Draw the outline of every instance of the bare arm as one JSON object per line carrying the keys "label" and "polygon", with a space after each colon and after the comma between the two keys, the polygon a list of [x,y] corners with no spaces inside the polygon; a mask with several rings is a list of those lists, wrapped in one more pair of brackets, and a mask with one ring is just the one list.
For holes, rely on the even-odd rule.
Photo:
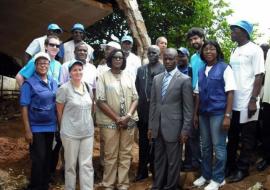
{"label": "bare arm", "polygon": [[263,74],[259,74],[255,76],[255,79],[252,92],[252,96],[249,102],[248,107],[248,116],[249,118],[253,116],[257,110],[257,107],[256,102],[257,102],[255,98],[258,97],[259,94],[261,89],[263,77]]}
{"label": "bare arm", "polygon": [[26,64],[32,57],[31,55],[25,52],[24,55],[24,60]]}
{"label": "bare arm", "polygon": [[[227,94],[227,98],[226,107],[225,114],[227,113],[231,114],[232,110],[233,99],[234,91],[228,91]],[[231,118],[225,115],[224,117],[223,124],[223,129],[228,130],[230,126],[230,120]]]}
{"label": "bare arm", "polygon": [[18,82],[19,87],[21,87],[25,79],[24,78],[21,74],[17,73],[17,75],[15,77],[17,84]]}
{"label": "bare arm", "polygon": [[92,108],[91,111],[92,109],[92,113],[93,115],[96,111],[96,89],[93,88],[92,90],[93,94],[92,103]]}
{"label": "bare arm", "polygon": [[60,128],[62,119],[64,107],[64,104],[62,103],[56,103],[57,115],[59,130]]}
{"label": "bare arm", "polygon": [[25,134],[25,138],[26,142],[32,144],[33,142],[33,136],[30,125],[28,115],[28,107],[26,106],[22,106],[21,110],[23,123],[24,124]]}
{"label": "bare arm", "polygon": [[97,105],[101,110],[102,112],[110,118],[117,123],[120,121],[120,118],[118,114],[116,113],[115,112],[107,103],[108,102],[104,101],[99,100],[97,101]]}

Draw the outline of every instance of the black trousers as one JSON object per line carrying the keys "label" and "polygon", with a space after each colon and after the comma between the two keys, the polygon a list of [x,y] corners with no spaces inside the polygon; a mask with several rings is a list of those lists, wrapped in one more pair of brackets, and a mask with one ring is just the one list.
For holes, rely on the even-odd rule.
{"label": "black trousers", "polygon": [[159,134],[157,138],[155,140],[155,160],[154,158],[155,175],[152,190],[176,190],[180,189],[179,184],[180,174],[181,158],[181,154],[182,150],[179,141],[173,142],[169,142],[165,141],[162,135],[160,130],[159,129]]}
{"label": "black trousers", "polygon": [[32,162],[31,178],[30,183],[29,189],[34,190],[48,190],[49,186],[49,183],[51,164],[52,146],[54,134],[53,132],[41,132],[39,133],[33,133],[33,143],[30,147],[30,155]]}
{"label": "black trousers", "polygon": [[51,175],[54,175],[55,173],[59,158],[60,151],[62,146],[62,143],[60,137],[59,132],[55,132],[57,133],[54,133],[55,141],[56,139],[56,144],[53,150],[52,151],[51,167]]}
{"label": "black trousers", "polygon": [[149,142],[148,135],[147,137],[148,129],[148,122],[138,121],[139,137],[139,161],[138,172],[136,173],[143,175],[148,175],[148,168],[147,166],[149,162],[150,164],[150,169],[153,173],[154,167],[154,151],[150,151],[151,147],[151,143],[153,143],[154,142]]}
{"label": "black trousers", "polygon": [[262,118],[262,129],[261,133],[263,149],[263,158],[269,161],[270,161],[270,118],[269,120],[270,114],[270,104],[266,103],[263,103]]}
{"label": "black trousers", "polygon": [[[227,168],[232,171],[233,170],[238,169],[243,171],[248,172],[250,164],[252,159],[254,148],[256,144],[256,121],[253,121],[242,124],[240,124],[240,112],[238,111],[233,111],[233,113],[230,128],[228,133],[228,137],[227,154]],[[240,154],[241,155],[237,156],[237,151],[239,146],[239,142],[241,142],[240,150]]]}

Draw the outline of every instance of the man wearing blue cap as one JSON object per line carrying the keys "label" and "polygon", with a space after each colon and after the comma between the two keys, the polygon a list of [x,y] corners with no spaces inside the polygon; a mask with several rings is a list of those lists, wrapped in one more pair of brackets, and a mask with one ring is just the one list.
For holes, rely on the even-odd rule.
{"label": "man wearing blue cap", "polygon": [[133,77],[134,81],[135,82],[137,71],[137,69],[141,66],[141,62],[140,58],[133,53],[131,51],[133,44],[133,40],[131,36],[126,35],[122,37],[121,42],[121,46],[126,58],[126,66],[125,71],[127,72]]}
{"label": "man wearing blue cap", "polygon": [[[38,38],[35,39],[30,43],[25,51],[25,57],[24,55],[25,63],[27,63],[36,53],[41,52],[45,52],[45,50],[44,43],[46,38],[50,35],[55,35],[59,37],[60,35],[63,31],[57,24],[53,23],[51,24],[49,24],[47,30],[47,34]],[[60,52],[58,53],[58,57],[60,60],[63,56],[60,48]]]}
{"label": "man wearing blue cap", "polygon": [[177,60],[178,58],[178,64],[177,66],[178,70],[184,74],[185,74],[192,78],[192,69],[189,65],[189,52],[187,48],[181,47],[178,50],[177,48],[178,55]]}
{"label": "man wearing blue cap", "polygon": [[[83,25],[79,23],[75,23],[77,24],[74,24],[71,31],[72,33],[72,40],[68,41],[69,42],[64,43],[64,56],[63,61],[64,63],[70,61],[74,59],[74,53],[75,45],[80,42],[84,42],[85,34],[85,29]],[[94,50],[91,46],[86,43],[87,45],[88,53],[87,58],[87,62],[91,62],[93,59],[93,54]]]}
{"label": "man wearing blue cap", "polygon": [[[187,142],[185,144],[185,151],[183,163],[181,166],[181,170],[184,171],[189,171],[196,170],[199,166],[198,161],[197,163],[197,158],[200,153],[199,144],[197,138],[191,132],[191,135]],[[192,69],[189,64],[189,52],[187,48],[181,47],[177,49],[178,55],[177,60],[178,58],[178,62],[177,67],[180,72],[190,77],[192,81]]]}
{"label": "man wearing blue cap", "polygon": [[[264,64],[264,57],[262,49],[257,45],[250,41],[253,28],[253,25],[247,21],[242,20],[235,23],[230,26],[231,30],[231,37],[232,41],[236,42],[238,46],[233,51],[230,58],[230,63],[232,67],[236,81],[237,90],[234,91],[234,101],[233,103],[231,124],[228,135],[228,140],[227,152],[228,150],[227,160],[226,175],[229,175],[227,182],[231,183],[240,181],[249,175],[249,168],[256,140],[256,121],[258,120],[259,102],[259,95],[262,83],[263,75],[265,71]],[[240,155],[237,158],[237,149],[240,141],[241,141]]]}

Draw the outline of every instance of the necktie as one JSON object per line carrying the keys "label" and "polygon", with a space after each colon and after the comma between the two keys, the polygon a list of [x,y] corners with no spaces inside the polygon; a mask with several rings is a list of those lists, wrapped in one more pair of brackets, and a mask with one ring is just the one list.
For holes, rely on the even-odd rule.
{"label": "necktie", "polygon": [[169,73],[166,73],[163,79],[162,88],[161,92],[162,98],[163,99],[167,91],[167,86],[168,88],[170,75]]}

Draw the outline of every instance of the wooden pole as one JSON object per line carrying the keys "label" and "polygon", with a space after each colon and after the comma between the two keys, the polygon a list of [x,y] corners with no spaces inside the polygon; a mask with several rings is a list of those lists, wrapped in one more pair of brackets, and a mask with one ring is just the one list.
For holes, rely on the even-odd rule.
{"label": "wooden pole", "polygon": [[143,59],[147,57],[147,50],[148,48],[151,44],[151,40],[148,35],[146,27],[142,16],[140,11],[139,10],[137,0],[116,0],[120,9],[123,11],[127,18],[127,21],[134,37],[137,43],[137,54]]}

